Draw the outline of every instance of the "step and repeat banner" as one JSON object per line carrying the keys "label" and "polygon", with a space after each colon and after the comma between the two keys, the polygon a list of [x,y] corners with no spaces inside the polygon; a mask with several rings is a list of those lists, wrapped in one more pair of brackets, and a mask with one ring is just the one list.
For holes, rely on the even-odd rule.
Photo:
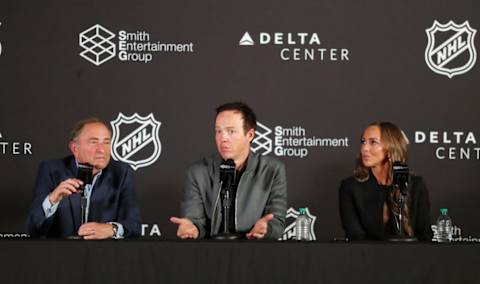
{"label": "step and repeat banner", "polygon": [[109,122],[113,131],[112,158],[129,163],[135,171],[135,185],[138,193],[143,222],[142,230],[145,237],[164,239],[176,238],[176,226],[169,223],[169,217],[178,215],[186,167],[193,162],[216,151],[214,140],[214,108],[225,102],[244,101],[257,113],[259,123],[252,151],[276,157],[286,163],[288,184],[288,225],[283,240],[293,236],[292,224],[300,207],[307,207],[316,240],[329,240],[343,237],[338,210],[338,188],[341,180],[353,174],[354,158],[358,155],[362,130],[373,121],[392,121],[403,129],[409,139],[410,169],[424,178],[430,193],[432,225],[439,214],[439,208],[447,208],[455,224],[455,241],[479,242],[480,162],[480,65],[477,61],[480,23],[480,4],[477,0],[447,1],[329,1],[307,0],[281,2],[275,1],[243,1],[236,3],[185,0],[175,1],[23,1],[1,0],[0,7],[0,237],[25,236],[24,225],[31,200],[34,181],[40,161],[68,156],[67,142],[70,129],[77,120],[94,116]]}

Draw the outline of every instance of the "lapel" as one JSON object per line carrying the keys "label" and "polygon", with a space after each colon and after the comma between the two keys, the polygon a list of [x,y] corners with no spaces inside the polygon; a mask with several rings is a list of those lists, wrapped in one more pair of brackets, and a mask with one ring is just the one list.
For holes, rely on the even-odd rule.
{"label": "lapel", "polygon": [[109,181],[110,177],[108,169],[109,165],[103,169],[101,174],[96,180],[90,197],[89,220],[100,222],[104,221],[102,218],[102,208],[98,208],[98,204],[102,204],[102,202],[96,202],[99,200],[107,200],[109,195],[109,191],[113,189],[110,185],[114,184]]}
{"label": "lapel", "polygon": [[[253,188],[253,186],[252,182],[254,182],[250,176],[253,175],[258,163],[258,157],[254,152],[250,151],[248,156],[246,168],[239,182],[237,190],[237,200],[238,204],[246,204],[246,199],[248,195],[248,190]],[[237,218],[240,218],[241,214],[238,214]]]}
{"label": "lapel", "polygon": [[213,159],[212,170],[212,186],[213,184],[212,191],[212,200],[216,200],[216,198],[218,195],[221,189],[220,177],[220,173],[219,168],[222,162],[223,161],[219,155],[215,155]]}
{"label": "lapel", "polygon": [[217,232],[221,222],[221,209],[222,211],[221,201],[219,197],[221,188],[220,179],[220,173],[219,169],[220,165],[223,161],[223,160],[218,153],[213,155],[212,172],[212,194],[211,198],[212,202],[211,215],[211,235],[213,235]]}
{"label": "lapel", "polygon": [[386,201],[386,195],[388,194],[385,187],[380,185],[375,177],[371,171],[370,172],[369,179],[364,183],[365,185],[363,189],[365,195],[364,200],[369,201],[375,202],[375,207],[366,207],[367,212],[365,212],[367,216],[378,216],[371,225],[374,226],[376,232],[381,232],[383,235],[384,225],[383,220],[384,208],[384,204]]}

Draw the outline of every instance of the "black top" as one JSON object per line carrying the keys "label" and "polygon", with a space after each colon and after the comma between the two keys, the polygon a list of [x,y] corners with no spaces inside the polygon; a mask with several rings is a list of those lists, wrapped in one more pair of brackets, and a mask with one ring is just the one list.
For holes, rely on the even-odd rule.
{"label": "black top", "polygon": [[[360,182],[353,177],[350,177],[342,181],[339,191],[339,206],[342,225],[347,238],[351,240],[382,240],[388,237],[385,226],[383,222],[383,214],[384,204],[387,198],[388,186],[379,185],[372,173],[366,182]],[[418,176],[411,175],[408,191],[409,197],[407,201],[410,223],[414,232],[414,236],[421,240],[431,240],[432,234],[430,227],[430,204],[428,192],[422,178]]]}

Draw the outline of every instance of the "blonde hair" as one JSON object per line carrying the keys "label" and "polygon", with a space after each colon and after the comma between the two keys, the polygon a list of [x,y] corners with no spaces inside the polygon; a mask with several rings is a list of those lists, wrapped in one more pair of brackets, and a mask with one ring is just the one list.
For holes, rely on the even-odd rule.
{"label": "blonde hair", "polygon": [[[387,150],[388,166],[389,170],[387,180],[390,185],[392,181],[392,166],[394,162],[407,163],[408,155],[408,139],[402,130],[394,124],[390,122],[374,122],[367,127],[376,126],[380,128],[380,136],[381,142]],[[355,178],[360,182],[366,182],[370,177],[370,168],[364,166],[361,158],[359,155],[356,160],[356,165],[354,171]],[[400,192],[398,188],[390,191],[388,195],[387,204],[389,212],[392,216],[398,216],[399,212],[399,206],[396,202],[398,199]],[[409,213],[410,195],[407,194],[406,200],[403,211],[404,216],[403,221],[403,227],[407,236],[413,237],[414,233],[412,227],[409,221]]]}

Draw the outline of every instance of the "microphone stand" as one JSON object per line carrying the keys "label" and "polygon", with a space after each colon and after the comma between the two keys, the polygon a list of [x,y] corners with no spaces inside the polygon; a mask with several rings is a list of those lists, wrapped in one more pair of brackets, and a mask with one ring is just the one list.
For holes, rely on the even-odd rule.
{"label": "microphone stand", "polygon": [[235,233],[231,233],[229,230],[229,220],[230,222],[229,215],[229,210],[231,206],[231,202],[230,193],[232,187],[232,183],[230,178],[229,180],[225,185],[222,183],[221,195],[222,195],[223,218],[223,232],[213,236],[214,239],[219,240],[235,240],[240,238],[240,235]]}
{"label": "microphone stand", "polygon": [[398,219],[398,235],[394,236],[388,238],[389,241],[400,242],[412,242],[417,241],[419,240],[415,237],[410,237],[406,236],[404,231],[403,224],[403,218],[404,220],[403,211],[406,199],[408,185],[405,181],[405,183],[402,188],[398,185],[394,185],[392,189],[399,189],[400,193],[397,203],[399,207],[398,210],[399,210]]}
{"label": "microphone stand", "polygon": [[223,213],[224,211],[223,218],[223,228],[223,233],[229,233],[228,227],[229,223],[229,219],[230,199],[230,190],[228,189],[224,191],[223,196]]}
{"label": "microphone stand", "polygon": [[81,225],[82,225],[88,222],[87,217],[87,211],[86,213],[87,205],[87,198],[85,194],[85,189],[83,185],[82,187],[83,189],[81,195]]}
{"label": "microphone stand", "polygon": [[[79,189],[81,192],[80,202],[81,210],[81,225],[87,223],[87,211],[86,213],[87,205],[87,198],[85,194],[85,185],[81,185]],[[83,239],[83,237],[81,236],[76,235],[67,237],[69,239]]]}
{"label": "microphone stand", "polygon": [[[88,222],[87,217],[87,197],[85,191],[85,187],[89,184],[93,184],[93,166],[87,163],[78,163],[77,168],[77,179],[82,181],[84,183],[79,187],[80,195],[81,193],[80,199],[81,217],[80,224],[82,225]],[[80,236],[77,235],[68,237],[70,239],[84,239]]]}

